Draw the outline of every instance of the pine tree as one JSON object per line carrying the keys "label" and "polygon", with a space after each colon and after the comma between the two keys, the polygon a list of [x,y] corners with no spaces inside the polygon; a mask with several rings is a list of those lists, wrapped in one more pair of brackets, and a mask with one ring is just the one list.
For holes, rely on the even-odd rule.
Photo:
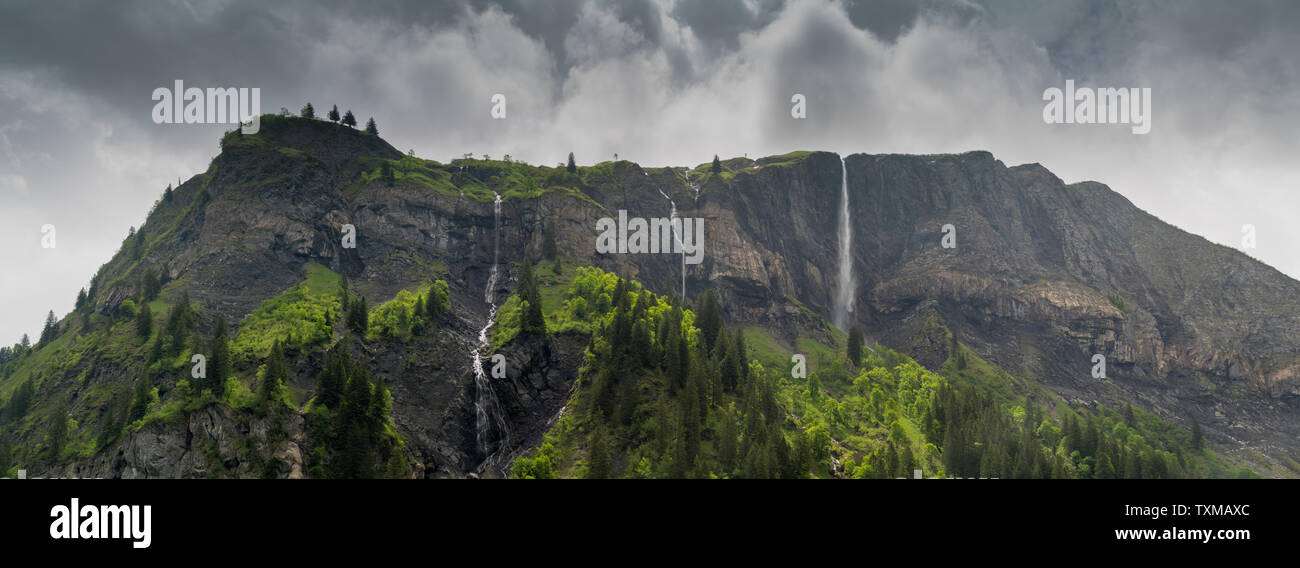
{"label": "pine tree", "polygon": [[372,476],[374,459],[373,446],[379,431],[367,417],[371,406],[373,384],[370,380],[368,369],[360,361],[353,361],[345,366],[345,376],[346,384],[329,441],[335,456],[335,476],[345,478],[366,478]]}
{"label": "pine tree", "polygon": [[737,439],[738,433],[736,420],[733,413],[725,410],[722,414],[722,426],[720,436],[718,443],[718,457],[722,467],[725,472],[729,472],[734,469],[737,450]]}
{"label": "pine tree", "polygon": [[136,328],[138,337],[147,340],[152,333],[152,325],[153,315],[149,303],[142,303],[138,312],[137,311]]}
{"label": "pine tree", "polygon": [[703,335],[705,342],[705,346],[708,350],[712,351],[718,338],[722,325],[721,312],[712,289],[705,291],[700,300],[695,323]]}
{"label": "pine tree", "polygon": [[166,188],[164,192],[163,197],[164,202],[171,202],[173,195],[173,188],[170,183]]}
{"label": "pine tree", "polygon": [[47,315],[40,339],[38,343],[38,347],[46,344],[56,338],[58,330],[58,325],[53,311],[51,309]]}
{"label": "pine tree", "polygon": [[370,117],[367,122],[365,129],[366,132],[373,135],[378,135],[377,126],[372,116]]}
{"label": "pine tree", "polygon": [[338,123],[340,120],[340,115],[338,110],[337,105],[334,105],[327,115],[328,119],[333,122]]}
{"label": "pine tree", "polygon": [[372,393],[367,410],[367,418],[373,429],[377,431],[382,428],[386,419],[388,412],[388,392],[384,380],[381,376],[374,384]]}
{"label": "pine tree", "polygon": [[411,330],[414,335],[422,335],[427,317],[427,309],[425,305],[425,295],[419,295],[412,309],[411,320]]}
{"label": "pine tree", "polygon": [[163,284],[161,275],[155,269],[151,268],[144,271],[141,283],[141,303],[150,302],[156,299],[160,292]]}
{"label": "pine tree", "polygon": [[132,242],[132,259],[139,259],[142,255],[145,245],[145,232],[142,227],[140,230],[136,232]]}
{"label": "pine tree", "polygon": [[408,310],[403,306],[399,306],[397,316],[396,329],[394,331],[396,335],[403,335],[409,331],[410,316]]}
{"label": "pine tree", "polygon": [[522,264],[519,280],[519,292],[524,310],[521,317],[520,333],[525,335],[542,336],[546,335],[546,328],[545,321],[541,306],[542,302],[533,273],[531,258],[526,258]]}
{"label": "pine tree", "polygon": [[52,462],[58,462],[61,458],[62,453],[67,440],[67,433],[68,411],[66,403],[60,403],[52,412],[50,424],[47,434],[46,445],[48,456]]}
{"label": "pine tree", "polygon": [[428,320],[430,325],[440,320],[449,308],[449,294],[447,284],[444,280],[436,280],[431,287],[425,306]]}
{"label": "pine tree", "polygon": [[1068,441],[1067,445],[1067,449],[1071,452],[1081,449],[1082,435],[1077,419],[1071,414],[1067,414],[1065,419],[1064,430],[1064,435]]}
{"label": "pine tree", "polygon": [[653,352],[651,339],[651,335],[647,321],[641,318],[635,318],[636,322],[633,326],[631,341],[632,354],[638,367],[649,367],[653,362]]}
{"label": "pine tree", "polygon": [[302,118],[313,119],[315,118],[315,113],[313,105],[309,101],[301,110],[300,114]]}
{"label": "pine tree", "polygon": [[749,382],[749,348],[745,343],[745,333],[740,328],[736,328],[736,333],[732,335],[736,340],[736,377],[741,386]]}
{"label": "pine tree", "polygon": [[1126,424],[1130,427],[1136,427],[1136,420],[1133,408],[1130,403],[1126,402],[1124,412],[1124,419]]}
{"label": "pine tree", "polygon": [[35,395],[35,389],[32,380],[28,379],[23,382],[15,391],[9,400],[7,409],[5,412],[5,420],[10,421],[15,421],[25,416]]}
{"label": "pine tree", "polygon": [[256,399],[258,406],[273,403],[277,400],[287,379],[288,374],[283,343],[277,341],[272,348],[270,356],[259,384]]}
{"label": "pine tree", "polygon": [[567,173],[576,173],[576,166],[574,154],[570,151],[568,158],[566,169]]}
{"label": "pine tree", "polygon": [[337,293],[341,305],[340,316],[346,319],[349,314],[349,304],[351,293],[350,295],[348,283],[346,276],[340,274]]}
{"label": "pine tree", "polygon": [[368,312],[367,301],[364,296],[360,296],[350,301],[347,322],[347,326],[356,333],[363,335],[366,333],[368,325]]}
{"label": "pine tree", "polygon": [[7,472],[12,465],[13,457],[13,453],[12,446],[7,436],[0,432],[0,471]]}
{"label": "pine tree", "polygon": [[80,311],[85,307],[87,300],[87,291],[84,287],[79,290],[75,303],[75,310]]}
{"label": "pine tree", "polygon": [[679,352],[681,311],[675,307],[665,315],[661,323],[658,342],[661,348],[661,366],[675,389],[684,387],[686,374]]}
{"label": "pine tree", "polygon": [[30,340],[28,334],[24,333],[21,339],[20,344],[21,347],[24,352],[30,349],[31,345]]}
{"label": "pine tree", "polygon": [[740,382],[740,364],[735,342],[728,340],[726,329],[722,330],[718,339],[719,346],[715,351],[716,355],[720,356],[720,363],[719,374],[721,385],[724,391],[729,393],[736,392]]}
{"label": "pine tree", "polygon": [[320,371],[317,377],[317,390],[315,405],[337,410],[346,384],[348,370],[351,365],[349,352],[343,342],[338,342],[326,354]]}
{"label": "pine tree", "polygon": [[713,160],[711,169],[712,173],[721,173],[722,169],[721,163],[719,158],[716,154]]}
{"label": "pine tree", "polygon": [[373,387],[369,377],[369,370],[361,362],[355,362],[351,370],[345,393],[345,398],[343,406],[344,417],[348,420],[362,425],[366,423],[365,417],[370,406]]}
{"label": "pine tree", "polygon": [[896,477],[911,478],[913,474],[913,470],[916,465],[913,452],[912,451],[910,445],[905,445],[900,455],[900,466]]}
{"label": "pine tree", "polygon": [[219,316],[211,344],[211,355],[207,370],[208,378],[205,385],[219,400],[224,399],[226,379],[229,374],[231,365],[228,341],[228,330],[225,316]]}
{"label": "pine tree", "polygon": [[888,442],[886,448],[884,473],[883,478],[893,477],[897,476],[901,465],[900,458],[898,454],[896,446],[893,442]]}
{"label": "pine tree", "polygon": [[192,331],[194,322],[194,313],[189,301],[188,291],[184,291],[178,303],[172,307],[168,319],[166,331],[168,342],[163,353],[169,356],[175,356],[179,354],[185,344],[186,337]]}
{"label": "pine tree", "polygon": [[854,366],[859,366],[862,358],[863,338],[863,332],[859,326],[855,325],[851,327],[848,337],[847,352],[847,356]]}
{"label": "pine tree", "polygon": [[100,433],[96,440],[96,449],[102,449],[117,439],[121,431],[123,425],[117,413],[110,410],[105,417]]}
{"label": "pine tree", "polygon": [[596,431],[592,433],[590,453],[588,460],[588,469],[586,473],[586,478],[591,479],[605,479],[609,477],[610,457],[602,427],[597,427]]}
{"label": "pine tree", "polygon": [[350,109],[345,112],[345,113],[342,119],[342,124],[350,127],[355,128],[357,124],[357,120]]}

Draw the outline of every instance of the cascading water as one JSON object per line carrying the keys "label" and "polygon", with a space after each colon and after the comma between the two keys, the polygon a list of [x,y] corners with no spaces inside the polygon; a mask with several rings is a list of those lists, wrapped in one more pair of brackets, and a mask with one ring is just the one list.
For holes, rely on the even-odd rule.
{"label": "cascading water", "polygon": [[[477,471],[481,472],[493,463],[499,452],[509,446],[509,432],[499,403],[482,363],[482,354],[489,346],[488,333],[494,323],[497,306],[494,301],[498,275],[501,206],[502,200],[500,195],[496,194],[494,205],[494,254],[490,274],[484,293],[485,302],[490,306],[486,324],[479,330],[477,346],[471,351],[473,373],[475,377],[476,391],[475,407],[476,413],[476,440],[479,451],[485,456],[484,461],[478,466]],[[497,434],[494,440],[493,429]]]}
{"label": "cascading water", "polygon": [[847,184],[847,170],[843,156],[841,159],[842,176],[841,197],[841,206],[838,219],[838,274],[833,306],[833,322],[836,327],[847,332],[854,309],[853,295],[856,287],[852,269],[852,258],[851,254],[852,240],[851,220],[849,206],[849,196]]}
{"label": "cascading water", "polygon": [[[681,253],[681,298],[686,299],[685,252],[680,232],[680,223],[671,224],[674,237],[678,248]],[[658,190],[670,203],[670,221],[675,220],[677,215],[675,203],[662,189],[656,186]]]}
{"label": "cascading water", "polygon": [[693,190],[694,194],[694,198],[697,202],[701,191],[701,188],[698,181],[691,181],[690,176],[691,171],[689,167],[686,167],[684,176],[687,184]]}

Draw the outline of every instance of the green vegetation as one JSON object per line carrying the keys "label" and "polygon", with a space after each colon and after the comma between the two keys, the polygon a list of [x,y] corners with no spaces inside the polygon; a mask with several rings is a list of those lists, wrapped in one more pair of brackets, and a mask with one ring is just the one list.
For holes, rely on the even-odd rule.
{"label": "green vegetation", "polygon": [[864,337],[860,327],[855,325],[850,330],[846,354],[850,363],[856,366],[860,364],[862,357],[862,353]]}
{"label": "green vegetation", "polygon": [[[413,336],[419,336],[442,319],[449,310],[449,295],[447,283],[443,280],[438,280],[429,285],[422,286],[414,293],[403,289],[391,300],[382,304],[368,315],[364,329],[366,338],[372,340],[381,339],[407,339]],[[353,309],[364,312],[366,301],[362,298],[352,302]]]}
{"label": "green vegetation", "polygon": [[769,166],[783,166],[795,164],[814,153],[807,151],[796,151],[785,154],[765,157],[757,160],[757,164],[764,167]]}
{"label": "green vegetation", "polygon": [[1106,299],[1116,308],[1127,315],[1126,302],[1120,295],[1108,291],[1105,295]]}
{"label": "green vegetation", "polygon": [[339,311],[340,300],[335,294],[335,284],[339,276],[328,268],[309,262],[306,266],[306,279],[278,296],[265,301],[241,322],[239,329],[230,343],[231,357],[241,364],[268,357],[275,342],[283,342],[288,348],[300,350],[312,348],[328,342],[334,335],[334,314]]}
{"label": "green vegetation", "polygon": [[539,450],[518,460],[512,469],[515,477],[801,477],[813,455],[809,436],[797,429],[788,429],[769,375],[742,363],[746,349],[743,335],[709,324],[708,334],[695,326],[695,313],[643,289],[640,285],[593,268],[580,268],[567,286],[563,306],[547,323],[553,326],[576,320],[586,325],[565,328],[591,330],[591,341],[571,409],[549,433]]}
{"label": "green vegetation", "polygon": [[317,379],[317,395],[310,405],[308,416],[308,428],[311,444],[307,459],[310,476],[317,478],[339,478],[402,477],[407,467],[402,449],[403,443],[390,425],[391,397],[382,380],[373,383],[368,368],[363,362],[354,359],[346,346],[339,342],[327,352]]}
{"label": "green vegetation", "polygon": [[363,158],[359,161],[365,169],[343,191],[356,194],[369,186],[418,188],[450,197],[466,196],[482,202],[491,203],[495,198],[494,192],[506,199],[532,199],[551,192],[560,193],[599,207],[597,203],[581,191],[583,180],[576,170],[571,172],[563,168],[538,167],[517,161],[481,159],[467,157],[445,164],[408,155],[399,159]]}
{"label": "green vegetation", "polygon": [[[860,353],[860,364],[851,364],[842,349],[802,336],[789,348],[760,328],[729,330],[712,293],[704,293],[694,312],[597,268],[580,268],[542,284],[541,297],[561,291],[557,309],[546,313],[548,327],[591,337],[583,368],[565,414],[550,430],[537,450],[516,460],[510,471],[515,478],[586,477],[910,477],[915,469],[930,477],[1099,478],[1236,477],[1249,473],[1196,446],[1196,435],[1128,406],[1120,413],[1100,406],[1091,410],[1055,404],[1049,392],[988,364],[959,343],[949,331],[950,358],[938,372],[930,372],[906,356],[880,346]],[[514,297],[503,306],[500,329],[510,341],[521,303]],[[791,355],[804,354],[807,375],[794,374]]]}
{"label": "green vegetation", "polygon": [[[417,158],[412,156],[405,156],[396,160],[387,160],[376,158],[363,159],[363,163],[368,169],[345,189],[346,192],[356,192],[373,183],[379,183],[386,187],[418,187],[449,196],[459,196],[463,190],[452,182],[452,174],[444,170],[442,165],[436,162]],[[477,199],[488,201],[492,199],[491,191],[476,187],[465,193]]]}
{"label": "green vegetation", "polygon": [[[537,449],[513,463],[514,477],[722,477],[894,477],[920,470],[931,476],[1058,477],[1238,477],[1252,474],[1208,448],[1199,422],[1186,429],[1126,405],[1121,409],[1062,400],[1029,377],[1016,376],[981,359],[936,317],[925,322],[924,339],[941,355],[946,339],[948,360],[935,372],[890,349],[866,344],[861,330],[819,329],[817,318],[798,337],[776,336],[761,327],[731,328],[712,290],[694,300],[655,296],[639,284],[561,256],[554,219],[540,228],[542,263],[517,266],[519,288],[499,309],[491,346],[549,337],[586,343],[581,370],[565,411]],[[352,291],[345,278],[318,264],[306,264],[303,280],[260,306],[235,326],[191,300],[186,288],[199,276],[172,261],[188,245],[175,237],[188,232],[215,194],[224,208],[263,192],[312,182],[317,159],[307,152],[278,145],[303,119],[266,116],[260,136],[230,133],[208,171],[162,193],[143,228],[131,230],[112,260],[77,295],[75,310],[61,321],[50,311],[39,339],[0,349],[0,473],[17,463],[52,463],[91,456],[143,427],[186,423],[199,409],[222,412],[243,427],[254,421],[281,437],[295,412],[306,416],[309,474],[318,477],[405,476],[407,456],[390,416],[391,396],[369,360],[392,358],[385,350],[424,335],[447,318],[450,308],[446,265],[412,249],[365,258],[393,271]],[[550,193],[596,204],[583,191],[627,188],[629,176],[643,177],[635,164],[616,160],[579,168],[572,157],[553,168],[469,156],[448,164],[395,154],[382,144],[372,119],[366,133],[321,122],[312,123],[336,137],[375,150],[338,170],[350,193],[388,188],[490,202],[495,191],[508,200],[532,199]],[[812,154],[797,152],[758,160],[717,158],[688,171],[688,184],[725,189],[733,177],[796,163]],[[413,283],[371,310],[365,295],[393,281]],[[266,465],[252,451],[251,437],[238,441],[250,463]],[[1119,293],[1101,292],[1114,307],[1127,314],[1126,301]],[[333,109],[329,118],[355,127],[355,115]],[[190,375],[197,355],[206,356],[206,375]],[[426,363],[414,349],[400,355],[411,365]],[[682,171],[664,168],[645,172],[670,179]],[[1165,252],[1135,247],[1142,258]],[[301,114],[312,120],[316,111],[308,104]],[[215,457],[224,449],[195,447]],[[216,460],[214,474],[230,473]],[[315,374],[315,391],[303,381]]]}

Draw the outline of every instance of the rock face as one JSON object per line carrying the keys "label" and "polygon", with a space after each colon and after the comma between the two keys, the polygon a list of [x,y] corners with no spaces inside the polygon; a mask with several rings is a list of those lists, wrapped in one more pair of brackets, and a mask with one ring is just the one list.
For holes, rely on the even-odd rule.
{"label": "rock face", "polygon": [[185,424],[151,423],[85,462],[74,462],[42,474],[51,477],[80,478],[179,478],[226,477],[249,478],[271,477],[296,479],[304,477],[303,454],[303,419],[294,415],[284,422],[262,418],[240,424],[228,407],[212,405],[191,414]]}
{"label": "rock face", "polygon": [[[955,156],[852,156],[848,159],[850,184],[858,198],[855,231],[864,236],[857,255],[863,287],[859,295],[871,305],[863,319],[869,332],[899,342],[891,333],[897,322],[929,303],[961,339],[1001,367],[1040,381],[1063,395],[1114,404],[1127,400],[1187,426],[1193,417],[1230,450],[1248,447],[1282,461],[1296,454],[1300,379],[1296,367],[1300,350],[1300,283],[1240,253],[1179,230],[1142,211],[1100,183],[1065,184],[1037,164],[1007,168],[985,152]],[[958,246],[948,250],[940,247],[940,226],[955,226]],[[1107,378],[1092,379],[1090,358],[1098,353],[1107,359]]]}
{"label": "rock face", "polygon": [[[382,160],[412,161],[378,138],[322,122],[266,117],[261,134],[228,142],[210,170],[176,189],[177,204],[157,210],[143,230],[163,237],[141,262],[185,283],[193,300],[236,323],[258,306],[302,279],[302,264],[315,261],[345,275],[375,305],[438,274],[450,283],[452,314],[436,334],[415,340],[356,346],[390,385],[395,422],[427,476],[463,476],[482,460],[474,443],[473,383],[468,357],[488,312],[484,294],[497,237],[503,274],[494,295],[500,303],[515,286],[515,264],[540,251],[546,226],[553,223],[561,255],[639,280],[659,294],[681,293],[684,263],[676,254],[598,254],[595,247],[597,221],[623,210],[631,217],[692,217],[705,219],[704,261],[684,268],[688,297],[713,287],[732,322],[766,326],[779,336],[826,334],[834,291],[841,164],[836,154],[816,152],[724,163],[724,172],[643,167],[625,160],[582,169],[577,176],[543,167],[552,187],[540,192],[511,186],[506,170],[487,168],[482,161],[422,166],[426,182],[406,173],[390,186],[374,174]],[[916,341],[925,321],[937,320],[983,357],[1015,374],[1041,382],[1069,399],[1127,402],[1186,425],[1195,416],[1213,441],[1283,462],[1300,452],[1300,283],[1253,259],[1163,223],[1099,183],[1066,184],[1036,163],[1008,168],[986,152],[935,156],[851,155],[846,158],[854,241],[855,319],[869,337],[937,366],[947,347]],[[243,475],[222,447],[236,436],[257,435],[254,424],[237,428],[217,414],[192,416],[187,427],[151,426],[70,471],[108,476],[202,476],[221,463],[227,475]],[[535,442],[568,397],[584,344],[575,338],[506,346],[519,372],[496,386],[507,407],[516,452]],[[96,309],[106,312],[136,293],[138,268],[120,254],[97,277]],[[301,475],[301,451],[290,438],[274,448],[276,476]],[[346,223],[357,227],[357,248],[343,248],[339,232]],[[490,189],[506,194],[496,235]],[[1107,378],[1091,378],[1093,354],[1107,357]],[[312,390],[314,374],[307,361],[293,386]],[[942,248],[943,225],[955,228],[956,248]],[[217,444],[214,456],[203,453],[205,439]]]}

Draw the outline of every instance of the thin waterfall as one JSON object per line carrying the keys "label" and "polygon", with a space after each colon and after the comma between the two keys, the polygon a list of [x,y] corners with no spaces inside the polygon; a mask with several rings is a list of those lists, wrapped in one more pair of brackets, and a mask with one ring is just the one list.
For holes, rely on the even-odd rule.
{"label": "thin waterfall", "polygon": [[677,219],[677,213],[675,203],[662,189],[656,186],[658,190],[670,203],[670,221],[671,229],[679,251],[681,254],[681,297],[684,301],[686,297],[686,277],[685,272],[686,268],[685,257],[685,251],[681,236],[681,230],[682,223],[671,223],[671,221]]}
{"label": "thin waterfall", "polygon": [[841,187],[841,205],[838,218],[838,263],[837,286],[835,291],[832,317],[834,325],[842,330],[848,331],[854,309],[853,295],[856,287],[853,272],[851,249],[852,245],[852,234],[847,181],[847,168],[843,157],[841,157],[842,180]]}
{"label": "thin waterfall", "polygon": [[[471,353],[476,389],[475,409],[476,413],[476,440],[478,449],[485,457],[483,461],[475,470],[481,472],[493,463],[500,451],[509,447],[509,433],[501,408],[490,381],[483,367],[482,356],[489,346],[488,332],[494,323],[497,306],[495,302],[495,293],[498,277],[501,206],[502,200],[500,195],[496,194],[494,205],[494,247],[493,262],[484,294],[485,303],[490,306],[486,324],[479,330],[477,346]],[[493,429],[497,434],[494,440]]]}

